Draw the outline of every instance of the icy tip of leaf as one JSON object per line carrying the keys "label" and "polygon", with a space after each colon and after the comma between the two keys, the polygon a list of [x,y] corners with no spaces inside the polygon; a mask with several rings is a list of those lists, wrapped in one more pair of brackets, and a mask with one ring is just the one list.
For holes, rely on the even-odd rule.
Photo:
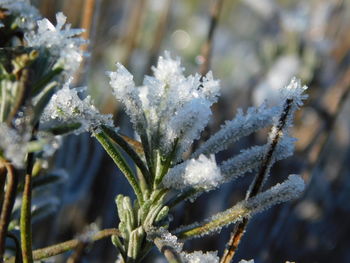
{"label": "icy tip of leaf", "polygon": [[74,130],[74,134],[79,134],[83,132],[89,132],[96,133],[101,125],[109,126],[110,127],[114,127],[113,122],[112,115],[108,115],[100,114],[98,110],[94,106],[91,101],[91,99],[88,95],[85,99],[81,99],[79,93],[84,90],[84,88],[76,89],[69,87],[70,82],[67,82],[64,86],[53,95],[49,103],[45,108],[43,113],[41,117],[41,123],[49,123],[55,120],[64,123],[80,123],[81,125],[79,129]]}
{"label": "icy tip of leaf", "polygon": [[115,72],[107,72],[107,74],[110,78],[110,85],[112,86],[113,90],[119,98],[120,96],[121,95],[117,93],[121,91],[119,90],[125,88],[132,86],[134,86],[133,77],[130,73],[122,64],[118,63],[116,63],[117,71]]}
{"label": "icy tip of leaf", "polygon": [[300,196],[300,195],[305,189],[305,183],[303,179],[302,179],[300,175],[294,174],[290,174],[287,180],[287,181],[290,186],[290,187],[294,189],[296,198]]}
{"label": "icy tip of leaf", "polygon": [[176,59],[171,58],[170,52],[166,51],[164,53],[164,57],[162,56],[159,57],[158,62],[156,67],[152,67],[152,69],[156,78],[162,81],[167,82],[172,78],[174,78],[174,76],[181,76],[185,68],[181,67],[181,62],[179,57],[176,57]]}
{"label": "icy tip of leaf", "polygon": [[307,99],[308,97],[308,95],[303,93],[309,88],[306,86],[301,86],[301,81],[295,77],[294,76],[291,80],[291,82],[285,87],[281,89],[281,95],[283,100],[288,100],[286,99],[293,100],[295,104],[299,107],[303,105],[303,100]]}

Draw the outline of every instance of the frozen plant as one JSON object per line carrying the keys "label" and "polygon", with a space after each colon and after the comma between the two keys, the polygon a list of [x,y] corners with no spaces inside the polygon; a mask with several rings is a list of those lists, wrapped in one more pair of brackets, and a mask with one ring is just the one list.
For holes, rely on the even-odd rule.
{"label": "frozen plant", "polygon": [[[239,109],[235,118],[224,123],[219,131],[202,143],[193,153],[188,153],[194,141],[201,139],[201,133],[210,121],[212,105],[217,102],[220,92],[219,82],[210,71],[204,77],[198,74],[186,76],[179,58],[172,58],[168,52],[159,58],[157,66],[153,67],[153,76],[145,76],[141,86],[135,84],[132,74],[118,62],[116,71],[108,72],[113,93],[118,101],[122,103],[141,141],[137,141],[122,135],[114,125],[110,115],[101,115],[93,105],[90,97],[83,94],[84,89],[70,87],[70,78],[83,58],[80,46],[84,41],[78,36],[83,30],[71,29],[62,13],[56,14],[56,27],[47,19],[41,19],[26,0],[8,1],[0,0],[0,12],[5,12],[2,17],[14,16],[12,20],[0,20],[1,30],[6,29],[8,33],[1,43],[0,56],[0,174],[7,182],[1,181],[0,194],[1,198],[0,235],[0,263],[2,262],[7,248],[5,240],[9,230],[16,227],[20,229],[21,254],[25,263],[30,263],[76,248],[82,242],[87,244],[106,237],[112,237],[112,242],[120,252],[119,261],[125,263],[140,262],[154,246],[158,247],[169,262],[219,262],[218,252],[183,252],[183,243],[192,238],[200,238],[206,235],[219,233],[222,228],[234,224],[243,224],[243,230],[248,219],[274,205],[295,199],[303,192],[305,182],[297,175],[290,175],[287,180],[266,190],[264,186],[274,163],[293,154],[295,140],[289,136],[295,111],[301,107],[306,96],[299,80],[293,78],[289,85],[281,89],[280,104],[270,109],[264,104],[256,108],[250,108],[245,112]],[[82,240],[59,244],[33,253],[31,227],[31,214],[41,209],[32,204],[32,179],[40,177],[44,172],[42,161],[57,149],[61,136],[71,133],[79,134],[87,131],[98,140],[126,178],[135,194],[135,198],[119,194],[116,199],[119,222],[118,228],[91,232]],[[170,224],[170,215],[175,205],[188,200],[194,202],[200,194],[219,188],[224,184],[251,173],[255,174],[245,199],[225,210],[199,222],[176,229]],[[215,161],[215,154],[227,149],[240,139],[266,127],[271,127],[266,144],[249,148],[219,164]],[[13,212],[19,178],[24,178],[20,217]],[[36,203],[47,207],[57,199],[47,198],[48,202]],[[10,218],[21,221],[19,225],[10,225]],[[124,159],[124,154],[128,155],[131,164]],[[17,20],[17,16],[26,19]],[[27,21],[25,25],[18,21]]]}
{"label": "frozen plant", "polygon": [[[214,262],[218,261],[217,254],[197,252],[190,254],[184,254],[175,237],[168,232],[155,234],[157,228],[169,229],[168,215],[173,207],[181,201],[189,200],[194,201],[202,193],[218,188],[224,183],[231,181],[252,172],[256,173],[246,199],[228,209],[200,222],[171,231],[183,242],[189,239],[216,233],[230,224],[243,222],[255,214],[279,203],[295,199],[303,192],[305,182],[297,175],[292,175],[284,182],[263,192],[263,187],[274,163],[293,154],[295,140],[289,136],[289,130],[293,123],[293,115],[307,97],[304,93],[306,86],[302,87],[299,80],[293,78],[288,86],[281,89],[279,105],[269,108],[264,104],[257,108],[249,108],[245,115],[241,109],[234,119],[225,123],[220,130],[200,145],[198,149],[186,159],[184,154],[195,140],[200,138],[200,134],[209,122],[212,104],[216,102],[219,95],[219,81],[214,79],[210,71],[203,79],[198,75],[185,76],[179,58],[173,59],[167,51],[164,57],[159,58],[157,66],[152,68],[154,75],[145,77],[142,86],[137,86],[128,70],[118,63],[116,71],[108,73],[114,94],[124,106],[142,142],[128,140],[110,127],[102,126],[100,131],[93,134],[98,139],[129,181],[136,195],[134,204],[129,197],[118,195],[116,200],[120,222],[119,224],[120,236],[113,236],[113,242],[121,254],[124,262],[139,262],[151,246],[141,244],[154,243],[171,262],[194,262],[201,261]],[[266,144],[246,149],[218,165],[215,160],[214,154],[226,149],[241,138],[268,126],[272,127]],[[128,165],[119,152],[119,148],[123,149],[134,161],[139,170],[137,174]]]}

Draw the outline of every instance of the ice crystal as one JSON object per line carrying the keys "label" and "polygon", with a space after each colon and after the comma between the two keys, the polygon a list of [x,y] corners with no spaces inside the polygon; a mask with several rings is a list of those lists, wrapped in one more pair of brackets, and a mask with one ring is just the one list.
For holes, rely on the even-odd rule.
{"label": "ice crystal", "polygon": [[88,131],[89,132],[95,132],[99,126],[104,125],[113,127],[112,115],[104,115],[100,114],[98,110],[92,105],[90,96],[87,96],[85,99],[81,100],[78,94],[81,90],[70,88],[69,82],[64,85],[65,86],[53,95],[49,103],[46,107],[42,115],[41,120],[42,123],[49,122],[53,120],[57,120],[64,123],[80,123],[81,125],[79,129],[75,130],[76,135],[77,134]]}
{"label": "ice crystal", "polygon": [[216,251],[214,252],[208,252],[204,253],[201,251],[195,251],[191,253],[184,253],[186,252],[181,253],[182,257],[184,258],[184,262],[189,263],[214,263],[219,262],[219,258]]}
{"label": "ice crystal", "polygon": [[219,82],[214,80],[210,71],[204,78],[197,74],[186,77],[183,74],[184,68],[181,67],[179,59],[172,59],[167,51],[164,57],[160,57],[158,61],[157,67],[153,67],[154,77],[145,76],[142,87],[136,87],[131,74],[121,65],[117,63],[117,71],[108,73],[111,79],[110,83],[114,91],[115,96],[123,103],[130,118],[139,134],[148,134],[150,141],[155,148],[159,148],[164,155],[170,154],[175,141],[178,140],[176,155],[177,158],[181,158],[182,153],[187,150],[193,141],[199,138],[201,132],[208,123],[211,112],[210,107],[216,101],[219,94]]}
{"label": "ice crystal", "polygon": [[307,90],[307,86],[301,86],[301,84],[300,80],[293,77],[290,83],[285,87],[281,89],[281,99],[284,100],[292,100],[293,106],[297,109],[303,105],[303,100],[307,99],[308,95],[303,93]]}
{"label": "ice crystal", "polygon": [[31,30],[35,27],[35,23],[40,17],[39,13],[37,9],[31,5],[29,0],[0,0],[0,6],[5,9],[6,9],[9,14],[12,14],[16,16],[16,20],[15,23],[21,28],[25,30]]}
{"label": "ice crystal", "polygon": [[50,52],[57,60],[57,67],[63,67],[70,76],[74,71],[78,69],[79,65],[82,61],[83,55],[82,51],[80,47],[84,42],[84,40],[78,36],[85,30],[79,29],[71,29],[71,25],[66,23],[66,16],[60,12],[56,14],[56,26],[53,25],[49,20],[45,18],[41,20],[37,21],[37,30],[35,31],[28,32],[25,36],[28,46],[33,47],[43,47],[48,48]]}
{"label": "ice crystal", "polygon": [[212,189],[218,186],[219,183],[222,182],[222,177],[219,169],[216,163],[214,155],[211,155],[208,159],[205,155],[200,155],[198,159],[191,159],[185,162],[174,167],[165,177],[163,181],[164,186],[168,188],[173,188],[178,190],[182,190],[191,187],[196,188],[200,188],[206,190]]}
{"label": "ice crystal", "polygon": [[9,161],[11,161],[14,166],[18,168],[22,168],[24,164],[26,155],[27,153],[27,149],[26,145],[30,139],[30,133],[26,132],[20,133],[16,130],[8,126],[4,123],[0,123],[0,150]]}

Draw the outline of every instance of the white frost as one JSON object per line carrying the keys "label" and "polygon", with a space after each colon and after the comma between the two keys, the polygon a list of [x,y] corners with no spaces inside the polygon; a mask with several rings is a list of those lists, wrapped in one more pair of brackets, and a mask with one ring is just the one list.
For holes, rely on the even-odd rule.
{"label": "white frost", "polygon": [[30,133],[26,132],[20,133],[16,130],[8,126],[4,123],[0,123],[0,152],[3,152],[4,156],[9,160],[10,160],[15,167],[20,168],[24,166],[26,154],[27,154],[27,149],[26,145],[30,139]]}
{"label": "white frost", "polygon": [[219,262],[219,258],[217,255],[217,251],[213,252],[208,252],[204,253],[201,251],[195,251],[191,253],[187,253],[183,252],[182,255],[186,263],[214,263]]}
{"label": "white frost", "polygon": [[80,123],[81,127],[77,130],[73,131],[77,134],[88,131],[89,132],[94,132],[99,126],[104,125],[108,126],[113,127],[112,115],[104,115],[100,114],[98,110],[92,105],[90,96],[87,96],[85,99],[81,100],[78,94],[80,91],[76,89],[71,89],[68,82],[58,91],[53,95],[50,101],[46,107],[41,117],[41,123],[49,122],[55,120],[65,123]]}
{"label": "white frost", "polygon": [[130,117],[139,134],[148,134],[153,147],[159,149],[163,155],[169,154],[172,150],[175,141],[178,140],[176,155],[176,159],[181,159],[182,153],[187,150],[194,140],[199,138],[201,132],[208,123],[211,112],[210,107],[216,101],[219,94],[219,82],[214,80],[210,71],[202,80],[198,74],[185,77],[183,73],[184,69],[181,66],[179,58],[174,59],[166,52],[164,57],[159,58],[157,66],[152,68],[154,72],[154,77],[146,76],[141,87],[136,87],[133,81],[132,76],[122,65],[117,64],[117,71],[108,73],[111,79],[110,83],[113,89],[115,96],[124,104],[127,113]]}
{"label": "white frost", "polygon": [[80,46],[86,42],[78,36],[85,30],[81,29],[71,29],[71,24],[66,24],[66,16],[60,12],[56,14],[56,27],[49,20],[45,18],[41,20],[37,21],[37,30],[29,32],[24,36],[29,47],[46,47],[57,60],[57,66],[64,68],[68,75],[72,75],[78,68],[83,58],[83,53]]}
{"label": "white frost", "polygon": [[27,30],[32,30],[35,26],[35,24],[36,20],[40,19],[40,15],[38,10],[35,7],[31,5],[29,0],[0,0],[0,6],[3,8],[7,9],[7,12],[16,16],[16,20],[15,22],[18,26],[26,31]]}
{"label": "white frost", "polygon": [[191,159],[183,163],[176,166],[172,169],[168,173],[163,180],[164,186],[168,188],[173,188],[178,190],[182,190],[190,187],[197,188],[201,188],[205,190],[209,190],[217,187],[222,180],[222,177],[219,169],[216,163],[215,158],[213,155],[208,158],[204,155],[200,155],[198,159]]}

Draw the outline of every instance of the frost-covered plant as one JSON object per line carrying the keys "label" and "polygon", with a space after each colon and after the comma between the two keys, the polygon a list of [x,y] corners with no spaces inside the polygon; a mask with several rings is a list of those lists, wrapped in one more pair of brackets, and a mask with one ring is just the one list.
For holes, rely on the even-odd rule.
{"label": "frost-covered plant", "polygon": [[[138,142],[129,145],[119,134],[107,127],[103,126],[101,132],[95,133],[96,138],[100,141],[112,158],[125,174],[136,194],[136,199],[132,205],[131,198],[119,195],[116,200],[120,219],[119,228],[121,235],[113,237],[113,242],[119,250],[124,262],[140,261],[154,242],[170,261],[179,262],[199,262],[208,258],[206,262],[216,262],[220,259],[211,253],[194,252],[189,256],[182,251],[177,238],[183,241],[218,232],[224,227],[241,221],[276,204],[297,198],[303,192],[304,182],[298,175],[292,175],[284,182],[262,192],[263,186],[274,163],[293,154],[294,140],[289,135],[294,113],[302,104],[306,87],[302,87],[299,80],[292,79],[289,85],[281,89],[281,104],[269,109],[264,104],[258,108],[250,108],[245,115],[241,109],[234,119],[225,123],[218,132],[213,135],[186,159],[184,154],[195,140],[200,138],[200,134],[208,123],[211,113],[210,106],[217,101],[219,93],[219,82],[213,79],[211,71],[203,79],[198,75],[185,77],[179,59],[174,59],[166,52],[164,57],[160,57],[157,67],[153,67],[154,77],[146,76],[141,87],[136,86],[130,73],[121,65],[117,63],[117,71],[109,73],[111,86],[117,99],[122,102],[141,140],[142,147],[135,148]],[[178,203],[185,200],[193,201],[202,193],[218,188],[224,183],[234,180],[250,172],[256,172],[255,178],[245,200],[201,222],[182,227],[173,231],[175,237],[168,232],[169,224],[167,217],[171,209]],[[214,154],[226,149],[241,138],[267,126],[272,126],[266,145],[252,147],[225,161],[220,164],[216,163]],[[130,168],[119,153],[118,148],[124,149],[134,161],[138,168],[136,173]],[[178,195],[169,200],[174,193]]]}
{"label": "frost-covered plant", "polygon": [[[276,204],[297,198],[304,189],[303,179],[296,175],[290,175],[287,180],[263,192],[263,187],[275,162],[293,154],[294,139],[288,136],[295,111],[303,104],[305,87],[301,87],[300,80],[292,79],[289,85],[281,89],[281,104],[269,109],[266,105],[248,109],[246,113],[239,109],[236,117],[222,125],[221,129],[200,145],[193,153],[189,153],[192,143],[201,138],[201,133],[208,124],[211,114],[211,107],[218,99],[220,91],[219,81],[214,79],[211,72],[203,76],[198,74],[185,76],[179,58],[173,59],[167,51],[164,57],[159,58],[157,66],[153,68],[153,76],[146,76],[141,86],[136,86],[131,75],[123,65],[117,63],[117,70],[108,74],[114,95],[124,106],[141,141],[137,141],[122,135],[114,125],[110,115],[101,115],[93,105],[89,96],[84,96],[84,89],[70,88],[70,78],[78,67],[83,55],[80,46],[84,42],[79,36],[81,30],[70,29],[69,25],[64,26],[66,19],[62,13],[58,13],[56,27],[48,19],[42,19],[28,1],[14,1],[0,0],[1,23],[0,34],[7,36],[0,41],[0,176],[8,178],[0,186],[0,207],[2,207],[0,221],[0,263],[5,252],[5,239],[8,232],[19,176],[24,178],[20,223],[21,247],[23,262],[31,262],[75,248],[66,244],[57,245],[55,252],[48,248],[33,254],[31,242],[31,211],[32,179],[42,171],[41,160],[57,149],[58,135],[88,132],[98,140],[129,182],[136,196],[135,200],[128,196],[118,195],[116,199],[119,221],[118,230],[106,230],[90,235],[81,242],[88,243],[112,235],[112,241],[120,253],[120,262],[139,262],[156,245],[170,262],[219,262],[217,252],[206,252],[196,251],[189,253],[182,250],[183,241],[219,232],[223,227],[246,220],[257,213],[263,211]],[[219,188],[224,183],[235,180],[249,173],[256,173],[246,199],[227,209],[202,221],[176,229],[171,229],[169,216],[172,208],[180,202],[188,200],[194,202],[200,194]],[[266,144],[243,150],[239,154],[220,163],[215,161],[215,154],[226,149],[243,137],[268,126],[272,127]],[[127,162],[120,150],[130,157],[132,165]]]}

